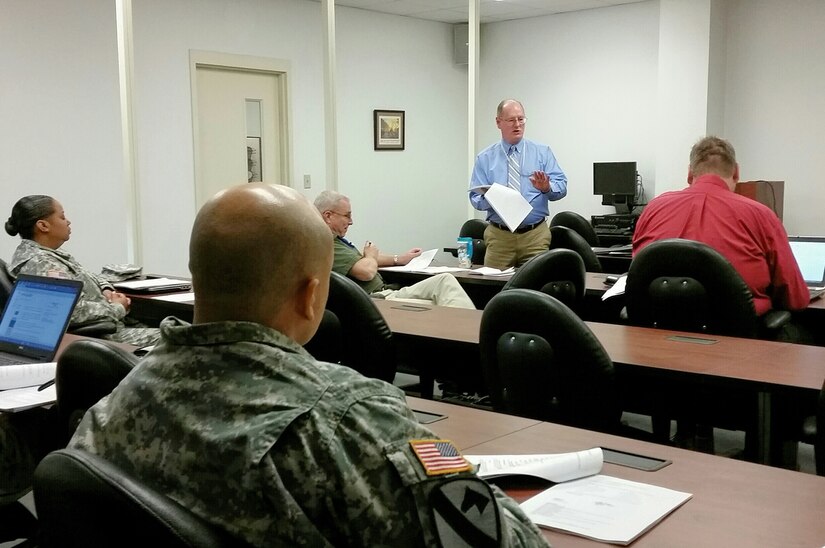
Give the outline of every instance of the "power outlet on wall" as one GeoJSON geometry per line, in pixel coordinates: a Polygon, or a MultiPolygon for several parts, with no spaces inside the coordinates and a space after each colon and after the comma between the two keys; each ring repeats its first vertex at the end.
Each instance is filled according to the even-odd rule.
{"type": "Polygon", "coordinates": [[[305,174],[303,177],[304,189],[310,189],[311,187],[311,177],[309,174],[305,174]]]}

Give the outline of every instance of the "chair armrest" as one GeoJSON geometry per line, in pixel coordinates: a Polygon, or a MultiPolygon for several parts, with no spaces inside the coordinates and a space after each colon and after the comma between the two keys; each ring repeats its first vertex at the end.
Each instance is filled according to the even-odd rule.
{"type": "Polygon", "coordinates": [[[787,324],[791,318],[791,312],[784,310],[772,310],[763,315],[762,321],[764,328],[773,332],[777,331],[787,324]]]}

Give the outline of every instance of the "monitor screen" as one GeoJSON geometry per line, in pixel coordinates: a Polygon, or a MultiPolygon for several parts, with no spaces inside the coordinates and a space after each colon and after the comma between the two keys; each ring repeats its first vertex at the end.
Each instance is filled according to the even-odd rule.
{"type": "Polygon", "coordinates": [[[634,196],[636,192],[637,173],[636,170],[636,162],[605,162],[603,163],[593,163],[593,173],[594,195],[623,195],[634,196]]]}

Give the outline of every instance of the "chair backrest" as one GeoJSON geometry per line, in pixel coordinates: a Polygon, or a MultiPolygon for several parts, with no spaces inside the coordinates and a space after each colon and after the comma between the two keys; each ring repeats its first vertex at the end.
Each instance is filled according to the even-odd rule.
{"type": "Polygon", "coordinates": [[[534,257],[521,266],[504,286],[502,290],[520,288],[537,290],[554,297],[572,309],[576,311],[584,298],[585,290],[585,267],[581,256],[573,250],[558,248],[547,251],[534,257]]]}
{"type": "Polygon", "coordinates": [[[562,226],[554,226],[550,228],[551,238],[550,249],[554,249],[561,248],[570,249],[578,253],[582,258],[587,272],[602,272],[602,267],[597,256],[590,245],[585,239],[572,229],[562,226]]]}
{"type": "Polygon", "coordinates": [[[12,289],[13,283],[14,283],[12,278],[9,274],[7,268],[7,264],[0,258],[0,311],[4,308],[12,289]]]}
{"type": "Polygon", "coordinates": [[[65,427],[65,438],[62,445],[67,443],[87,409],[109,394],[131,370],[138,361],[137,357],[122,348],[99,340],[83,339],[71,343],[60,355],[57,362],[56,377],[57,406],[61,424],[65,427]]]}
{"type": "Polygon", "coordinates": [[[486,253],[486,245],[484,241],[484,232],[488,225],[486,221],[479,219],[469,219],[463,223],[459,233],[459,237],[468,237],[473,239],[473,247],[472,264],[483,265],[486,253]]]}
{"type": "Polygon", "coordinates": [[[628,275],[625,296],[628,319],[632,324],[668,329],[752,338],[758,336],[759,324],[750,289],[735,269],[725,257],[704,243],[681,239],[666,239],[649,244],[633,258],[628,275]]]}
{"type": "Polygon", "coordinates": [[[396,352],[391,330],[368,294],[352,280],[335,272],[331,272],[330,289],[326,309],[335,319],[327,318],[327,331],[316,335],[320,341],[307,343],[307,347],[316,359],[320,359],[319,354],[334,363],[340,363],[358,371],[366,376],[392,382],[396,371],[396,352]],[[333,345],[339,345],[340,355],[336,358],[322,339],[328,341],[333,345]],[[336,336],[336,322],[339,332],[336,336]]]}
{"type": "Polygon", "coordinates": [[[93,454],[75,449],[62,449],[47,455],[36,468],[34,479],[34,499],[41,530],[40,547],[127,546],[206,547],[245,546],[246,544],[211,525],[171,499],[149,487],[111,463],[93,454]]]}
{"type": "Polygon", "coordinates": [[[613,362],[591,330],[567,307],[549,295],[528,289],[513,289],[497,294],[484,309],[480,329],[480,349],[483,374],[494,408],[499,411],[555,422],[604,431],[615,431],[619,428],[621,412],[616,389],[613,362]]]}
{"type": "Polygon", "coordinates": [[[559,226],[563,226],[569,228],[577,233],[585,239],[589,246],[593,247],[599,245],[598,235],[597,234],[589,221],[578,213],[570,211],[563,211],[554,215],[550,222],[550,227],[559,226]]]}

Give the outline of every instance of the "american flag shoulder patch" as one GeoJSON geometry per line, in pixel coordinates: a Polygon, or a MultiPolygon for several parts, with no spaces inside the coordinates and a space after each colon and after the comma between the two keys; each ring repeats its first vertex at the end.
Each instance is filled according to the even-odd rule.
{"type": "Polygon", "coordinates": [[[410,445],[424,468],[427,475],[431,476],[468,471],[473,469],[472,465],[463,456],[453,444],[447,440],[411,440],[410,445]]]}

